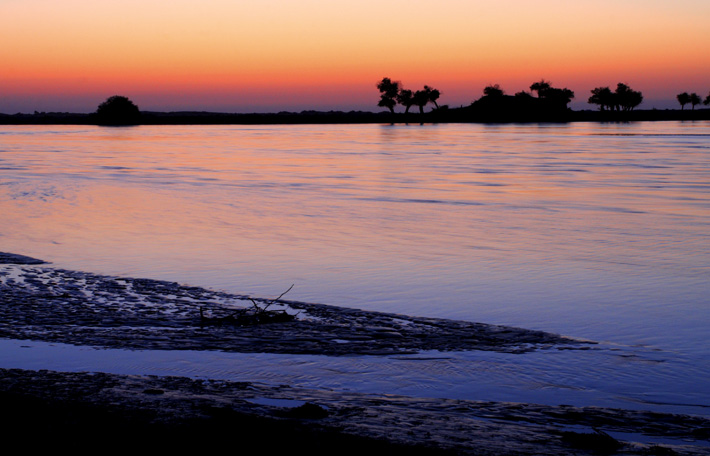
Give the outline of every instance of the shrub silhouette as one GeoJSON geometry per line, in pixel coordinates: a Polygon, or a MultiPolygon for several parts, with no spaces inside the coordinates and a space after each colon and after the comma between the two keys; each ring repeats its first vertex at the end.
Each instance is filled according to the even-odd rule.
{"type": "Polygon", "coordinates": [[[486,86],[483,90],[483,96],[472,103],[471,107],[474,112],[478,112],[491,118],[502,119],[526,119],[559,118],[568,111],[567,105],[574,96],[574,92],[566,88],[556,88],[551,86],[549,82],[541,81],[531,85],[531,90],[537,92],[538,96],[534,97],[531,92],[520,91],[511,96],[506,94],[499,84],[493,84],[486,86]]]}
{"type": "Polygon", "coordinates": [[[140,110],[131,100],[123,96],[115,95],[110,97],[98,106],[96,113],[96,117],[99,125],[135,125],[139,123],[140,117],[140,110]]]}
{"type": "Polygon", "coordinates": [[[536,92],[538,93],[538,97],[541,97],[541,92],[543,92],[551,88],[551,85],[549,81],[544,81],[546,80],[542,79],[538,82],[533,83],[530,87],[531,92],[536,92]]]}
{"type": "Polygon", "coordinates": [[[567,109],[567,106],[575,96],[574,92],[572,90],[565,88],[557,88],[551,87],[544,90],[539,91],[539,98],[542,98],[548,101],[551,106],[554,106],[560,109],[567,109]]]}
{"type": "Polygon", "coordinates": [[[500,88],[499,84],[493,84],[495,85],[490,85],[485,87],[483,90],[484,96],[493,97],[502,97],[505,93],[503,89],[500,88]]]}
{"type": "Polygon", "coordinates": [[[548,105],[554,109],[562,110],[566,110],[568,105],[575,96],[574,92],[567,88],[554,88],[549,81],[542,80],[534,83],[530,86],[531,91],[537,91],[539,99],[544,99],[548,105]]]}

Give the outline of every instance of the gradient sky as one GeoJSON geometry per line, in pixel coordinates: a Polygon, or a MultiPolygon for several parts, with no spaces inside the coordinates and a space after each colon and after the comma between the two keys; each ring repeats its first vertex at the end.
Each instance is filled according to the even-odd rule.
{"type": "Polygon", "coordinates": [[[686,91],[706,96],[710,90],[710,0],[502,0],[485,2],[468,0],[393,0],[385,1],[265,0],[253,1],[219,0],[0,0],[0,112],[66,111],[91,113],[102,100],[116,93],[130,97],[142,110],[205,110],[229,112],[254,112],[313,109],[378,110],[376,83],[385,76],[402,81],[406,88],[419,89],[426,83],[442,91],[440,103],[459,107],[480,97],[483,87],[496,82],[511,95],[542,78],[576,91],[575,109],[592,108],[585,103],[591,88],[625,82],[646,96],[641,108],[675,107],[675,94],[686,91]]]}

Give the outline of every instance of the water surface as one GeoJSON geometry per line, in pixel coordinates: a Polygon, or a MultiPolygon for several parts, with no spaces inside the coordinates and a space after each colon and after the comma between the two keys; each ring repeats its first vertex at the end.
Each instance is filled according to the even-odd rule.
{"type": "Polygon", "coordinates": [[[620,346],[662,351],[666,359],[680,357],[698,381],[708,372],[710,304],[710,122],[645,122],[628,124],[434,125],[152,126],[117,128],[74,126],[0,126],[0,250],[48,259],[61,267],[108,274],[156,278],[267,297],[276,296],[293,284],[290,299],[410,314],[463,319],[545,330],[620,346]]]}

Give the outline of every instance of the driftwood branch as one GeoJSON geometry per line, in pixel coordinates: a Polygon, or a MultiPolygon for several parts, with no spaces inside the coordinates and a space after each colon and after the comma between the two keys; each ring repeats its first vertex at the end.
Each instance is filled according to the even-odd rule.
{"type": "Polygon", "coordinates": [[[254,299],[250,298],[248,299],[252,302],[253,306],[255,312],[259,313],[266,312],[269,306],[270,306],[279,300],[286,294],[294,287],[293,283],[289,288],[276,298],[272,300],[267,303],[262,307],[259,307],[259,306],[254,299]]]}
{"type": "Polygon", "coordinates": [[[240,326],[279,322],[285,322],[294,320],[296,316],[288,314],[285,310],[268,310],[269,307],[278,301],[294,287],[293,283],[289,288],[273,300],[267,301],[260,306],[253,298],[247,298],[252,302],[252,307],[244,309],[239,309],[229,315],[222,317],[211,317],[205,316],[203,307],[200,307],[200,320],[202,325],[223,325],[227,324],[240,326]]]}

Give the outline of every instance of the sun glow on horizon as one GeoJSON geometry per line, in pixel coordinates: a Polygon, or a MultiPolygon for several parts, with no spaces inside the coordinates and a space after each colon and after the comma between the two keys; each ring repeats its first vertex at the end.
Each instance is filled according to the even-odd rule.
{"type": "Polygon", "coordinates": [[[176,0],[168,6],[153,0],[90,1],[12,0],[0,3],[0,40],[11,44],[0,48],[4,71],[0,76],[0,112],[61,109],[58,100],[85,99],[83,111],[92,111],[101,99],[116,92],[140,95],[139,105],[146,109],[191,109],[196,104],[237,112],[249,107],[279,107],[278,98],[288,99],[284,106],[332,108],[369,106],[376,110],[375,82],[387,75],[415,89],[426,83],[442,90],[442,102],[454,105],[470,103],[487,83],[500,83],[510,94],[527,88],[531,82],[544,78],[577,91],[579,101],[595,86],[626,81],[649,96],[674,98],[673,90],[706,91],[710,62],[703,58],[710,48],[710,33],[704,22],[710,15],[710,4],[696,0],[675,2],[628,0],[619,5],[610,0],[569,2],[550,0],[535,3],[513,0],[481,5],[459,0],[445,0],[432,7],[431,2],[395,0],[385,3],[368,0],[345,2],[270,0],[245,4],[221,0],[176,0]]]}

